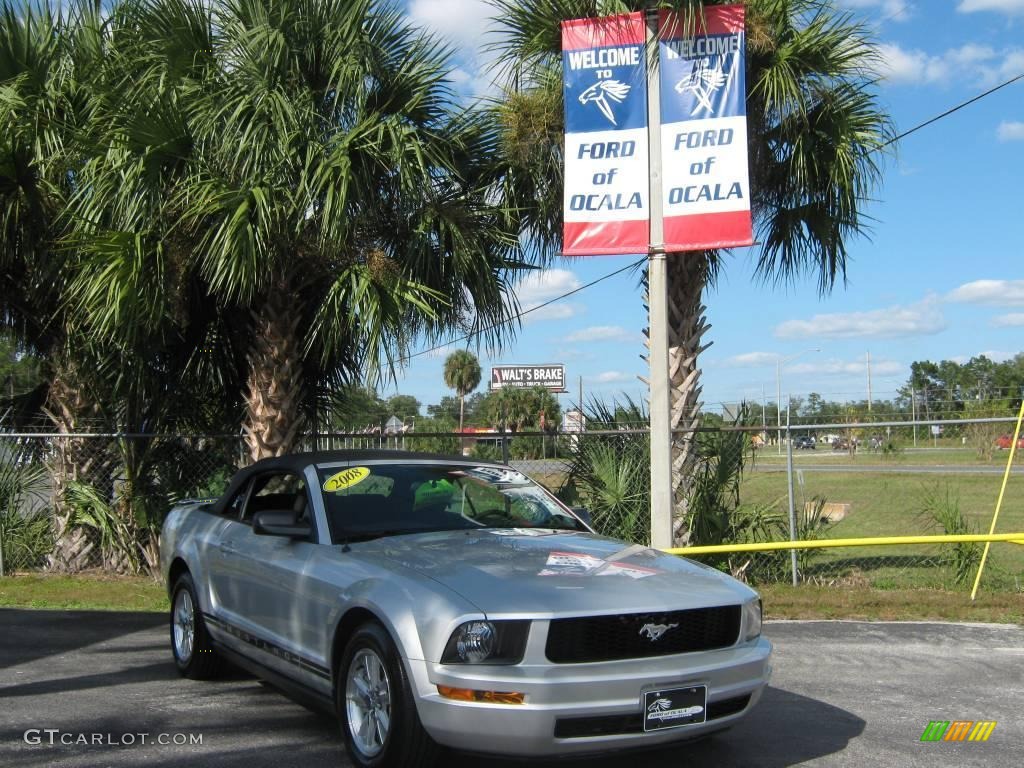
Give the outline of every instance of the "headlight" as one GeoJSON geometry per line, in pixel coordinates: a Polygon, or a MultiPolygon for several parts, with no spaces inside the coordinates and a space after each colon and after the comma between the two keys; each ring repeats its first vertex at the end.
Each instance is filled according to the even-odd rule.
{"type": "Polygon", "coordinates": [[[447,664],[467,663],[472,664],[515,664],[521,661],[524,653],[530,622],[517,620],[513,621],[492,621],[477,620],[463,623],[454,631],[445,648],[441,662],[447,664]]]}
{"type": "Polygon", "coordinates": [[[760,598],[757,598],[750,601],[743,606],[743,615],[744,641],[750,641],[759,637],[761,633],[762,623],[762,606],[760,598]]]}

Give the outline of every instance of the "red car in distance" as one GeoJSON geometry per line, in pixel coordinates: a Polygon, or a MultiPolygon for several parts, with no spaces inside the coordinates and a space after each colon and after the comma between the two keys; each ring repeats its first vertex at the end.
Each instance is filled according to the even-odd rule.
{"type": "MultiPolygon", "coordinates": [[[[996,440],[996,447],[1000,450],[1009,450],[1012,443],[1012,436],[1008,434],[1004,434],[999,436],[996,440]]],[[[1024,436],[1018,438],[1017,443],[1017,450],[1024,450],[1024,436]]]]}

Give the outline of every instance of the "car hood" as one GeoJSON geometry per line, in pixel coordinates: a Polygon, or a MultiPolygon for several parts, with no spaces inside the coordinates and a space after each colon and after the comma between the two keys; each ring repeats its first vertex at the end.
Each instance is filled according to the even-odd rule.
{"type": "Polygon", "coordinates": [[[388,559],[443,584],[491,616],[528,616],[538,618],[554,616],[608,614],[673,610],[739,603],[756,595],[751,589],[719,571],[640,545],[633,545],[593,534],[539,529],[484,529],[473,531],[450,531],[389,537],[352,545],[352,552],[388,559]]]}

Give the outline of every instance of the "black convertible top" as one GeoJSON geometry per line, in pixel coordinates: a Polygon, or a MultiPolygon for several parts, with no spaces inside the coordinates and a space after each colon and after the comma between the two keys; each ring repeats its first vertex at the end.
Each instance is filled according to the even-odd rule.
{"type": "Polygon", "coordinates": [[[398,463],[409,460],[434,460],[447,463],[454,462],[469,462],[482,465],[495,464],[494,462],[459,456],[395,450],[373,449],[349,449],[339,450],[293,453],[278,457],[263,459],[239,470],[233,477],[227,489],[213,505],[213,509],[218,514],[222,513],[229,499],[253,476],[268,471],[281,470],[301,474],[307,466],[340,462],[393,460],[398,463]]]}

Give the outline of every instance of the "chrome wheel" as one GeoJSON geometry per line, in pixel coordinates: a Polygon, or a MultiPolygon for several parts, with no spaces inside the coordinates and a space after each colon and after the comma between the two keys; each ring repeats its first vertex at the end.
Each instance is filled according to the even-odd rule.
{"type": "Polygon", "coordinates": [[[195,619],[194,606],[189,589],[181,588],[175,598],[173,613],[173,638],[175,654],[182,664],[187,664],[192,657],[195,635],[195,619]]]}
{"type": "Polygon", "coordinates": [[[382,751],[387,740],[391,719],[391,697],[390,682],[384,664],[376,652],[368,648],[362,648],[354,655],[347,671],[345,688],[347,725],[354,744],[363,755],[372,758],[382,751]]]}

